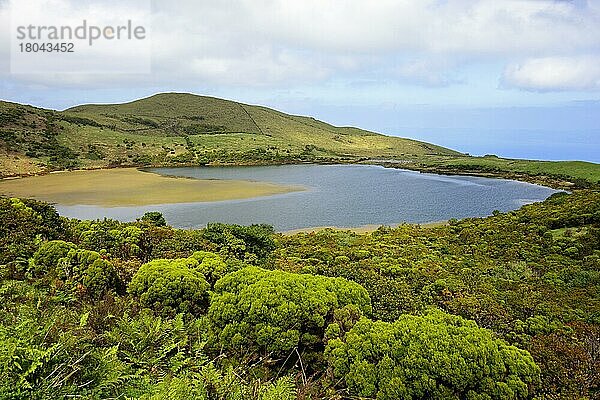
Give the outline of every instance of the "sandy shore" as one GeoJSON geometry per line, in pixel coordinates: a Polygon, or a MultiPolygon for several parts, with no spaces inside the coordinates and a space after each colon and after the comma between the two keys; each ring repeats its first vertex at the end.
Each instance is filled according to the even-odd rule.
{"type": "MultiPolygon", "coordinates": [[[[354,227],[346,227],[326,226],[303,228],[280,232],[284,235],[288,236],[293,235],[299,233],[309,233],[322,231],[328,229],[338,230],[343,231],[352,231],[350,232],[361,234],[373,232],[380,228],[383,225],[371,224],[354,227]]],[[[414,224],[415,225],[419,225],[422,227],[435,227],[440,226],[447,225],[448,221],[433,221],[433,222],[414,224]]],[[[391,225],[385,225],[393,228],[397,227],[402,224],[393,224],[391,225]]]]}
{"type": "Polygon", "coordinates": [[[0,181],[0,194],[18,197],[28,197],[63,205],[93,205],[109,207],[194,202],[205,202],[248,198],[273,195],[303,190],[304,187],[238,180],[208,180],[168,177],[153,173],[143,172],[135,168],[116,168],[110,169],[70,171],[38,176],[0,181]]]}

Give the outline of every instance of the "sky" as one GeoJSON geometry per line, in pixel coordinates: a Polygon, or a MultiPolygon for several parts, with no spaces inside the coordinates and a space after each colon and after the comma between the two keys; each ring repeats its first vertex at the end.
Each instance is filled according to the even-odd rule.
{"type": "Polygon", "coordinates": [[[58,109],[84,103],[111,103],[127,101],[165,91],[190,92],[269,106],[288,113],[307,115],[338,125],[351,125],[379,132],[429,141],[474,154],[496,154],[508,157],[544,159],[581,159],[600,163],[600,0],[553,1],[549,0],[419,0],[337,0],[223,0],[132,1],[57,0],[0,0],[0,99],[58,109]],[[95,58],[78,54],[73,55],[102,67],[134,65],[144,59],[148,67],[133,73],[107,70],[80,73],[45,70],[45,62],[36,62],[37,71],[26,73],[15,70],[14,38],[15,10],[19,6],[21,17],[77,22],[84,14],[89,21],[108,24],[130,19],[144,24],[149,35],[142,46],[119,52],[117,46],[96,45],[95,58]]]}

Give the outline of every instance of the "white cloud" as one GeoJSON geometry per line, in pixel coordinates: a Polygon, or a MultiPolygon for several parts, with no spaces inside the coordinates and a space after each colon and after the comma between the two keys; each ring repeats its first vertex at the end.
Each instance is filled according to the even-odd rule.
{"type": "Polygon", "coordinates": [[[194,76],[220,84],[277,85],[288,81],[308,83],[345,74],[355,74],[367,79],[389,79],[429,86],[442,86],[459,81],[449,66],[493,60],[502,63],[504,59],[537,55],[560,55],[600,47],[600,15],[597,9],[551,0],[460,1],[444,2],[429,0],[419,2],[404,0],[381,0],[374,2],[359,0],[310,0],[298,1],[276,0],[238,0],[218,3],[207,1],[158,2],[154,36],[156,50],[154,61],[157,68],[176,70],[179,76],[194,76]]]}
{"type": "Polygon", "coordinates": [[[587,90],[600,90],[600,56],[580,56],[578,57],[548,57],[528,59],[520,63],[509,65],[505,70],[502,82],[506,86],[535,91],[587,90]]]}
{"type": "Polygon", "coordinates": [[[352,51],[372,53],[413,50],[437,52],[450,52],[495,54],[509,52],[570,50],[598,43],[600,31],[600,16],[591,8],[582,9],[572,3],[550,0],[511,0],[449,1],[427,0],[420,1],[404,0],[381,0],[374,2],[359,0],[330,1],[314,0],[295,1],[277,0],[258,1],[248,0],[238,2],[240,7],[231,8],[238,10],[249,32],[260,32],[266,37],[276,38],[292,45],[332,51],[352,51]]]}
{"type": "MultiPolygon", "coordinates": [[[[154,0],[152,38],[152,75],[132,78],[114,76],[114,82],[138,84],[144,80],[154,85],[175,82],[202,83],[206,85],[288,87],[350,76],[354,79],[407,82],[425,86],[443,86],[462,81],[460,68],[482,62],[504,64],[516,59],[577,56],[583,54],[600,54],[600,0],[574,2],[547,0],[421,0],[301,0],[229,0],[225,1],[199,0],[154,0]]],[[[80,79],[106,86],[106,77],[89,75],[80,79]]],[[[53,77],[47,83],[63,84],[53,77]]],[[[77,0],[60,0],[76,4],[77,0]]]]}

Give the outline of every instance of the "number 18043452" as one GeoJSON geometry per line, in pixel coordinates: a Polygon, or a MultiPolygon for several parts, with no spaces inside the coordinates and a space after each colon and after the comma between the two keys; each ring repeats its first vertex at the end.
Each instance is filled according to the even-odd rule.
{"type": "Polygon", "coordinates": [[[74,43],[46,43],[28,42],[26,43],[19,43],[19,48],[20,52],[25,53],[32,53],[45,52],[50,53],[54,52],[61,53],[74,53],[74,43]]]}

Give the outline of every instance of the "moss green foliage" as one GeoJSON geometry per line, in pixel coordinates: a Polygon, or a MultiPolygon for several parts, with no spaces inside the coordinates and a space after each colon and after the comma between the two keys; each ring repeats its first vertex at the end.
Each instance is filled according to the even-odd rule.
{"type": "Polygon", "coordinates": [[[159,212],[153,211],[155,212],[147,212],[142,216],[141,221],[159,227],[166,226],[166,221],[161,213],[159,212]]]}
{"type": "Polygon", "coordinates": [[[594,399],[600,392],[600,370],[597,353],[600,336],[600,193],[588,190],[551,196],[547,201],[485,218],[458,220],[432,229],[409,224],[361,235],[333,230],[289,236],[275,235],[270,227],[215,224],[204,230],[181,230],[162,225],[157,217],[126,223],[110,220],[84,221],[61,219],[50,205],[26,199],[0,199],[0,399],[111,398],[180,399],[282,399],[405,398],[460,399],[529,398],[539,400],[594,399]]]}
{"type": "Polygon", "coordinates": [[[141,251],[140,246],[142,231],[140,227],[131,225],[123,227],[118,221],[106,220],[104,221],[83,221],[78,223],[72,228],[81,247],[89,249],[101,249],[106,250],[111,256],[122,258],[126,258],[139,255],[141,251]]]}
{"type": "Polygon", "coordinates": [[[216,330],[219,344],[225,348],[243,351],[249,347],[283,356],[295,348],[315,350],[322,344],[325,328],[332,318],[335,311],[348,306],[356,309],[357,313],[369,314],[371,310],[370,300],[366,291],[359,285],[341,278],[330,278],[305,274],[293,274],[280,271],[271,271],[253,267],[248,267],[227,275],[216,283],[208,315],[216,330]]]}
{"type": "Polygon", "coordinates": [[[207,306],[207,292],[209,285],[203,274],[197,270],[199,263],[194,257],[185,259],[157,259],[142,265],[133,277],[128,287],[128,291],[132,294],[139,297],[140,302],[143,306],[151,308],[161,314],[170,315],[179,312],[187,312],[197,314],[201,313],[207,306]]]}
{"type": "Polygon", "coordinates": [[[30,273],[35,276],[43,275],[55,270],[59,264],[59,262],[62,258],[66,257],[70,250],[78,248],[72,243],[71,243],[60,240],[54,240],[43,243],[37,251],[33,255],[29,262],[30,273]]]}
{"type": "Polygon", "coordinates": [[[203,251],[199,251],[192,254],[192,258],[196,259],[199,264],[194,269],[202,274],[212,287],[215,283],[227,273],[232,272],[230,268],[226,263],[219,255],[211,252],[203,251]]]}
{"type": "Polygon", "coordinates": [[[59,279],[62,285],[81,294],[86,294],[97,299],[109,290],[116,288],[117,282],[116,272],[112,264],[97,252],[79,248],[72,243],[57,240],[43,243],[30,260],[29,265],[29,273],[35,276],[49,275],[59,279]]]}
{"type": "Polygon", "coordinates": [[[64,222],[50,205],[30,199],[22,199],[0,197],[0,243],[0,264],[13,268],[20,268],[24,266],[40,244],[42,240],[58,239],[64,236],[64,222]]]}
{"type": "Polygon", "coordinates": [[[328,360],[332,367],[334,376],[344,380],[351,395],[386,400],[418,399],[524,399],[528,397],[528,388],[539,380],[539,368],[528,353],[494,338],[490,331],[480,328],[473,322],[437,311],[425,316],[404,315],[392,323],[362,319],[343,337],[329,340],[326,351],[328,360]]]}
{"type": "Polygon", "coordinates": [[[275,245],[273,237],[274,231],[272,226],[262,224],[258,225],[243,226],[218,223],[209,223],[204,231],[203,236],[208,240],[216,244],[219,250],[224,253],[240,259],[246,259],[252,261],[265,258],[268,255],[275,249],[275,245]]]}

